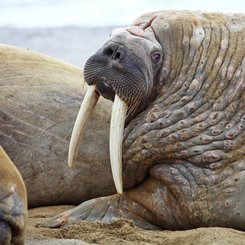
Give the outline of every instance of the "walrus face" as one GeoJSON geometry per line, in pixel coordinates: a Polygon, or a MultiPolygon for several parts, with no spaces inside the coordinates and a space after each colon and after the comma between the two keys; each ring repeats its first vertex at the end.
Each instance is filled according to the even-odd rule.
{"type": "Polygon", "coordinates": [[[116,93],[128,106],[127,119],[129,120],[146,107],[155,93],[156,74],[162,63],[162,51],[161,47],[155,39],[154,36],[152,37],[143,32],[139,33],[139,29],[131,28],[125,29],[117,29],[113,31],[110,37],[101,48],[92,56],[88,60],[85,65],[84,72],[85,81],[90,85],[95,85],[97,92],[104,97],[113,101],[116,93]],[[140,33],[143,36],[139,36],[140,33]]]}
{"type": "Polygon", "coordinates": [[[102,47],[94,55],[90,57],[86,63],[84,71],[84,77],[89,86],[78,114],[76,122],[74,126],[69,149],[68,164],[72,167],[73,160],[87,120],[97,102],[100,95],[110,100],[114,101],[112,111],[110,131],[110,155],[113,177],[118,193],[122,193],[122,145],[125,120],[129,121],[149,105],[153,98],[156,96],[158,84],[156,83],[158,72],[161,67],[163,59],[163,54],[161,46],[156,39],[153,31],[150,27],[143,29],[135,26],[124,29],[116,29],[102,47]]]}

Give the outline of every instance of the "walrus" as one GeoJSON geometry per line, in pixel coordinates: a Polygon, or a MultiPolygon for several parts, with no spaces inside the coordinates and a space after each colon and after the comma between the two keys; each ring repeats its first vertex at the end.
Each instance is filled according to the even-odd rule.
{"type": "Polygon", "coordinates": [[[108,100],[100,99],[92,116],[90,126],[84,135],[86,142],[82,143],[77,156],[77,167],[72,169],[67,167],[67,159],[70,136],[79,107],[84,95],[81,89],[83,85],[86,92],[86,86],[83,82],[81,68],[46,55],[26,49],[0,44],[0,61],[1,65],[0,80],[0,143],[10,158],[0,149],[0,244],[23,244],[26,231],[26,204],[23,184],[9,158],[11,159],[23,177],[27,192],[28,208],[62,204],[78,204],[86,200],[103,195],[109,195],[115,193],[110,166],[108,146],[109,142],[108,136],[109,132],[110,110],[111,104],[108,100]],[[12,170],[8,175],[5,168],[12,170]],[[95,135],[99,137],[95,143],[95,135]]]}
{"type": "MultiPolygon", "coordinates": [[[[108,148],[109,142],[108,138],[110,118],[111,102],[101,98],[91,118],[91,122],[84,135],[86,141],[82,143],[76,159],[76,168],[70,169],[67,165],[67,160],[70,137],[76,116],[84,96],[81,88],[83,84],[81,68],[46,55],[31,50],[0,44],[0,60],[1,64],[0,81],[0,143],[20,172],[26,184],[29,208],[51,205],[66,204],[71,204],[75,205],[92,198],[115,193],[115,189],[110,168],[109,152],[108,148]]],[[[86,92],[86,84],[83,88],[86,92]]]]}
{"type": "MultiPolygon", "coordinates": [[[[109,222],[119,218],[132,220],[136,226],[147,229],[163,229],[174,230],[216,226],[245,230],[245,150],[244,146],[245,106],[245,80],[245,16],[241,14],[229,14],[183,11],[159,11],[145,14],[137,19],[127,28],[116,29],[97,52],[87,60],[84,70],[84,77],[89,87],[76,121],[70,144],[68,162],[71,167],[77,154],[84,128],[100,96],[113,101],[110,129],[110,161],[117,194],[90,200],[45,222],[44,226],[55,227],[81,220],[109,222]]],[[[94,163],[90,166],[95,168],[94,163]]]]}
{"type": "Polygon", "coordinates": [[[27,197],[25,185],[21,176],[19,172],[13,163],[5,152],[0,145],[0,245],[8,245],[13,244],[20,245],[24,244],[25,238],[25,231],[27,215],[27,197]]]}

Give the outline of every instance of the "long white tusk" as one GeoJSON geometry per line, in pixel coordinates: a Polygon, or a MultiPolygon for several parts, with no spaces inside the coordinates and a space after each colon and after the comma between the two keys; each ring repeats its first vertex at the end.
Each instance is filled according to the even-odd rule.
{"type": "Polygon", "coordinates": [[[68,163],[69,167],[73,167],[73,161],[76,154],[77,150],[78,147],[83,134],[86,123],[89,116],[92,112],[98,100],[99,96],[99,95],[95,90],[95,85],[91,85],[93,86],[89,86],[86,93],[83,101],[78,114],[77,117],[72,133],[69,148],[68,159],[68,163]]]}
{"type": "Polygon", "coordinates": [[[122,181],[122,148],[123,134],[126,115],[128,107],[126,103],[116,95],[114,101],[113,108],[112,106],[112,111],[110,129],[110,157],[112,173],[114,181],[118,194],[122,194],[123,192],[122,181]]]}

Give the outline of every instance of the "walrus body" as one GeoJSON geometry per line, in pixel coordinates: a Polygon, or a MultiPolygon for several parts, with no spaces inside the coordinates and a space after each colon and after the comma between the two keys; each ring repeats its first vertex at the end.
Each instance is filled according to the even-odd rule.
{"type": "Polygon", "coordinates": [[[11,245],[9,244],[23,245],[25,238],[25,230],[27,215],[27,198],[25,186],[22,178],[15,166],[11,161],[0,145],[0,244],[3,245],[11,245]]]}
{"type": "MultiPolygon", "coordinates": [[[[160,11],[147,14],[139,18],[128,28],[116,30],[97,53],[87,61],[84,72],[86,81],[91,87],[91,91],[112,100],[120,101],[128,110],[122,148],[123,187],[126,191],[122,194],[90,200],[71,210],[51,219],[45,225],[55,227],[78,220],[98,220],[109,223],[116,218],[127,218],[133,220],[135,224],[143,228],[184,229],[205,226],[222,226],[245,230],[245,150],[244,146],[245,136],[244,130],[245,124],[245,19],[244,15],[230,15],[183,11],[160,11]]],[[[122,192],[120,184],[120,168],[114,167],[118,192],[122,192]]],[[[116,153],[120,163],[120,153],[116,153]]]]}
{"type": "Polygon", "coordinates": [[[0,83],[0,143],[21,173],[26,185],[28,196],[28,208],[39,206],[61,204],[78,204],[85,200],[103,195],[111,194],[115,192],[109,164],[108,143],[110,102],[103,100],[99,101],[100,106],[96,109],[91,121],[92,121],[85,135],[86,141],[82,146],[77,158],[78,166],[72,170],[67,167],[67,156],[70,136],[77,112],[83,97],[82,92],[83,81],[81,69],[77,67],[47,56],[31,51],[5,45],[0,45],[0,58],[1,62],[0,83]],[[99,135],[96,141],[93,135],[99,135]]]}

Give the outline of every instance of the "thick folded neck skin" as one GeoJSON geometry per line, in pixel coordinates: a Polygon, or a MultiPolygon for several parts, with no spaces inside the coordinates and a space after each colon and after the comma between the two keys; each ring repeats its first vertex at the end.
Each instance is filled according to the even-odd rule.
{"type": "Polygon", "coordinates": [[[136,20],[133,25],[145,28],[150,25],[163,48],[164,58],[158,82],[161,86],[156,99],[140,114],[129,122],[124,134],[123,153],[123,164],[125,189],[129,189],[142,181],[149,172],[149,168],[156,164],[189,164],[218,173],[241,158],[241,154],[244,154],[244,134],[245,120],[244,101],[245,51],[242,44],[245,39],[245,33],[240,27],[239,22],[235,23],[232,19],[228,23],[226,18],[222,24],[222,14],[218,18],[213,14],[191,13],[184,14],[176,19],[174,12],[168,12],[160,13],[153,13],[140,18],[140,23],[136,20]],[[192,15],[191,20],[188,15],[192,15]]]}

